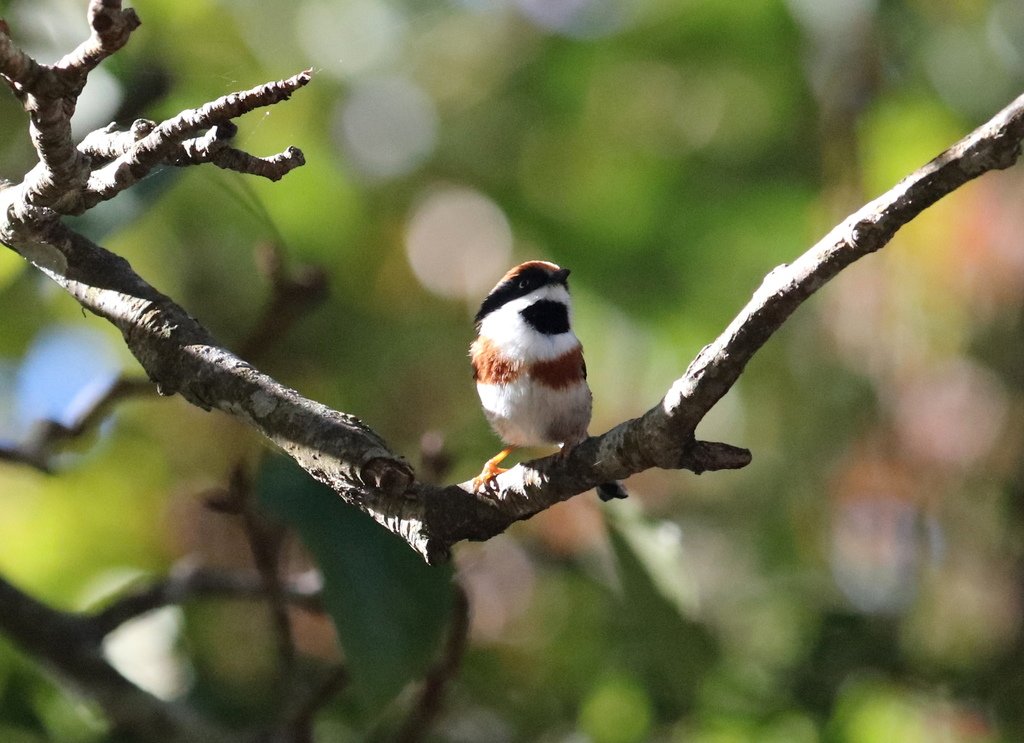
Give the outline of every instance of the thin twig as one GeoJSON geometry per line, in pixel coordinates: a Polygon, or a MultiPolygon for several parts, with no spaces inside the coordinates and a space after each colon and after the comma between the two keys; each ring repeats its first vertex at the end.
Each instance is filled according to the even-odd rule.
{"type": "Polygon", "coordinates": [[[276,243],[265,242],[257,245],[255,250],[256,264],[262,274],[269,280],[271,288],[270,295],[250,333],[239,345],[239,355],[244,358],[253,359],[261,358],[286,335],[299,319],[323,302],[328,296],[327,274],[322,268],[311,266],[300,266],[292,270],[287,266],[285,254],[276,243]]]}
{"type": "Polygon", "coordinates": [[[53,473],[53,455],[56,450],[70,440],[80,437],[96,428],[107,416],[115,404],[128,399],[156,394],[156,389],[151,381],[136,377],[121,376],[99,396],[69,425],[50,419],[38,421],[27,439],[19,444],[0,446],[0,460],[28,465],[45,473],[53,473]]]}
{"type": "Polygon", "coordinates": [[[313,743],[312,729],[314,718],[319,711],[333,700],[348,684],[350,680],[350,674],[345,666],[336,666],[328,671],[322,680],[305,699],[300,700],[284,726],[285,734],[290,743],[313,743]]]}
{"type": "Polygon", "coordinates": [[[120,0],[90,0],[87,16],[92,33],[89,38],[55,64],[53,68],[60,73],[71,76],[82,84],[88,73],[104,60],[122,48],[128,41],[131,33],[140,26],[141,22],[133,8],[123,9],[120,0]]]}
{"type": "MultiPolygon", "coordinates": [[[[265,596],[265,586],[261,576],[254,572],[233,572],[196,566],[188,560],[173,568],[164,580],[131,589],[89,617],[91,635],[102,637],[123,624],[156,609],[202,599],[261,601],[265,596]]],[[[321,599],[322,583],[319,573],[313,570],[282,580],[282,598],[290,604],[301,609],[318,614],[324,611],[321,599]]]]}
{"type": "MultiPolygon", "coordinates": [[[[256,109],[273,105],[288,99],[292,94],[312,80],[312,70],[306,70],[288,78],[266,83],[247,90],[224,96],[195,109],[189,109],[155,126],[151,132],[129,146],[124,153],[91,174],[82,194],[81,203],[74,206],[83,211],[102,201],[108,200],[139,181],[159,165],[166,163],[184,164],[187,154],[182,148],[182,143],[201,131],[215,127],[256,109]]],[[[275,180],[304,162],[301,151],[293,147],[280,156],[264,162],[260,174],[275,180]],[[271,172],[275,168],[276,176],[272,177],[271,172]]],[[[199,158],[197,162],[206,162],[210,160],[199,158]]],[[[223,167],[227,161],[223,160],[218,164],[223,167]]]]}
{"type": "Polygon", "coordinates": [[[256,568],[260,576],[267,605],[271,617],[279,663],[279,682],[281,695],[286,696],[292,681],[296,658],[294,641],[283,584],[279,573],[282,547],[285,531],[282,525],[271,520],[257,508],[253,500],[251,483],[243,466],[239,465],[233,469],[229,487],[240,507],[241,518],[256,568]]]}
{"type": "Polygon", "coordinates": [[[430,728],[442,710],[445,691],[458,673],[468,640],[470,612],[468,597],[464,589],[456,584],[454,592],[451,621],[441,657],[428,673],[410,711],[395,738],[396,743],[416,743],[425,739],[430,728]]]}

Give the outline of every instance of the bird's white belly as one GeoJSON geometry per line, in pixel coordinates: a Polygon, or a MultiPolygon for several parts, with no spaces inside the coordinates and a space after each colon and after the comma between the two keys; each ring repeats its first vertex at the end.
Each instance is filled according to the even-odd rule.
{"type": "Polygon", "coordinates": [[[585,438],[591,415],[591,393],[585,382],[562,389],[554,389],[537,383],[524,374],[514,381],[504,384],[478,384],[477,388],[487,419],[504,442],[517,446],[535,446],[557,443],[576,443],[585,438]]]}

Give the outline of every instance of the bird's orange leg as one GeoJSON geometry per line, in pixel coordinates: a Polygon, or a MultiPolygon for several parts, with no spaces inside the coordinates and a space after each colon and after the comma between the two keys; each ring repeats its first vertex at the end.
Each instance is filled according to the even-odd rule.
{"type": "Polygon", "coordinates": [[[474,492],[478,492],[485,487],[496,477],[507,470],[498,466],[501,462],[511,454],[517,447],[513,446],[508,446],[485,463],[481,472],[473,481],[473,488],[474,492]]]}

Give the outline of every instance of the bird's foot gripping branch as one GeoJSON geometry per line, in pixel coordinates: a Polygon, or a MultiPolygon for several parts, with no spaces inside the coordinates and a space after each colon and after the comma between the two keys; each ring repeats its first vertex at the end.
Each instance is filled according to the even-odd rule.
{"type": "Polygon", "coordinates": [[[1017,99],[993,119],[848,218],[792,263],[775,269],[723,333],[702,350],[686,371],[646,413],[575,445],[568,454],[525,463],[495,477],[485,498],[475,493],[471,481],[441,487],[416,481],[412,469],[363,421],[307,399],[227,351],[179,305],[144,281],[124,260],[69,229],[60,219],[81,213],[127,189],[158,167],[207,164],[276,180],[303,163],[302,153],[292,146],[271,157],[258,157],[233,147],[234,120],[255,109],[282,103],[312,80],[309,71],[224,96],[160,122],[140,120],[123,129],[109,125],[74,143],[70,122],[91,70],[126,44],[140,22],[135,12],[112,0],[94,0],[88,5],[89,38],[53,65],[38,64],[11,39],[15,30],[0,25],[0,75],[24,106],[38,162],[22,179],[0,190],[0,240],[33,263],[92,312],[115,324],[147,374],[165,392],[175,392],[202,409],[218,409],[255,427],[314,477],[403,539],[429,562],[444,559],[459,540],[488,538],[568,497],[652,467],[705,471],[743,467],[751,460],[748,450],[694,438],[701,419],[737,380],[753,355],[803,302],[835,275],[861,257],[885,246],[897,230],[934,202],[977,175],[1015,163],[1024,133],[1024,98],[1017,99]]]}

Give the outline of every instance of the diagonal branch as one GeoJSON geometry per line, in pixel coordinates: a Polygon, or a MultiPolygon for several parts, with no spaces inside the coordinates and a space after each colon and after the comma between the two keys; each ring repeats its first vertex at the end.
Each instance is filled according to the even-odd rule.
{"type": "MultiPolygon", "coordinates": [[[[656,467],[702,471],[746,466],[751,453],[729,445],[695,440],[695,429],[704,416],[734,384],[753,355],[803,302],[837,273],[861,257],[882,248],[901,227],[934,202],[987,170],[1008,167],[1016,161],[1024,133],[1024,96],[952,148],[849,217],[796,261],[771,272],[746,306],[718,339],[705,347],[659,403],[643,414],[577,446],[566,456],[550,457],[521,465],[498,477],[495,490],[479,496],[471,493],[468,483],[438,487],[416,482],[408,465],[370,428],[357,419],[300,396],[221,347],[188,313],[137,275],[125,261],[61,225],[55,213],[76,213],[130,186],[198,134],[257,107],[279,102],[309,82],[309,71],[219,99],[107,146],[98,134],[85,150],[108,153],[114,159],[90,176],[85,189],[73,180],[52,197],[50,211],[32,211],[32,194],[16,186],[0,192],[0,237],[30,260],[91,311],[115,324],[151,379],[166,393],[178,392],[197,407],[217,408],[250,424],[296,460],[311,475],[401,537],[430,562],[444,559],[458,540],[490,538],[513,524],[602,482],[656,467]]],[[[213,148],[217,133],[199,140],[213,148]]],[[[0,72],[8,72],[0,43],[0,72]]]]}
{"type": "MultiPolygon", "coordinates": [[[[275,245],[263,243],[255,247],[256,264],[271,284],[271,293],[246,339],[240,345],[244,356],[251,359],[261,358],[307,312],[323,301],[327,293],[326,275],[322,269],[311,266],[300,266],[292,270],[286,267],[284,257],[275,245]]],[[[156,389],[151,381],[143,377],[121,376],[90,402],[70,424],[50,419],[36,422],[25,440],[10,444],[0,444],[0,460],[29,466],[47,474],[55,472],[53,457],[66,442],[82,436],[97,428],[119,402],[128,399],[156,394],[156,389]]]]}
{"type": "Polygon", "coordinates": [[[92,33],[88,39],[54,65],[55,70],[83,83],[88,73],[105,59],[118,51],[128,42],[131,33],[142,24],[134,9],[122,9],[121,0],[90,0],[87,16],[92,33]]]}
{"type": "Polygon", "coordinates": [[[27,440],[15,446],[0,446],[0,460],[26,464],[46,473],[53,473],[52,454],[62,443],[80,436],[97,426],[116,403],[127,398],[146,395],[154,392],[152,383],[145,379],[122,376],[116,380],[84,410],[79,415],[69,426],[54,420],[41,420],[33,429],[27,440]]]}
{"type": "Polygon", "coordinates": [[[238,740],[235,736],[203,719],[186,706],[162,701],[143,691],[119,674],[102,656],[101,638],[92,633],[88,620],[80,615],[59,611],[39,601],[0,577],[0,632],[79,692],[95,701],[123,732],[135,739],[168,743],[215,743],[238,740]]]}
{"type": "Polygon", "coordinates": [[[423,531],[429,531],[427,557],[444,555],[460,539],[489,539],[515,521],[525,519],[573,495],[608,480],[623,478],[651,467],[701,470],[744,465],[750,454],[730,446],[694,441],[694,430],[706,414],[737,380],[751,358],[803,302],[835,275],[860,258],[884,247],[899,229],[936,201],[989,170],[1007,168],[1018,160],[1024,135],[1024,99],[1022,95],[990,120],[888,191],[851,215],[794,262],[771,271],[745,307],[718,338],[701,351],[682,377],[675,381],[663,399],[639,418],[624,422],[601,436],[588,439],[565,457],[552,457],[519,465],[497,478],[490,509],[467,505],[469,483],[440,489],[423,487],[418,491],[423,531]]]}
{"type": "Polygon", "coordinates": [[[364,504],[404,492],[411,480],[411,469],[386,447],[382,439],[354,416],[341,413],[307,399],[264,374],[216,344],[208,332],[182,308],[141,279],[125,261],[58,223],[50,228],[44,242],[53,250],[51,267],[39,267],[80,302],[82,306],[118,326],[128,346],[163,394],[178,393],[202,409],[218,408],[246,422],[272,440],[315,477],[364,504]]]}
{"type": "MultiPolygon", "coordinates": [[[[209,141],[204,147],[192,143],[192,151],[200,153],[193,159],[187,150],[182,150],[184,141],[202,130],[211,128],[261,107],[267,107],[286,100],[297,90],[309,83],[312,78],[312,70],[306,70],[289,78],[271,82],[219,98],[199,108],[187,110],[156,126],[137,141],[128,145],[122,154],[90,176],[81,201],[75,208],[84,211],[98,203],[109,199],[137,182],[159,165],[168,162],[176,164],[211,161],[211,157],[202,157],[202,151],[211,149],[209,141]]],[[[277,155],[272,167],[283,168],[273,180],[277,180],[287,172],[303,162],[302,153],[296,148],[291,148],[281,155],[277,155]]],[[[236,168],[230,166],[241,161],[235,156],[221,156],[230,158],[229,169],[242,169],[253,164],[248,161],[236,168]]],[[[91,146],[99,149],[101,144],[97,142],[91,146]]]]}

